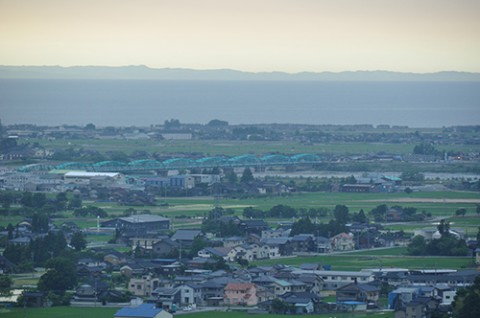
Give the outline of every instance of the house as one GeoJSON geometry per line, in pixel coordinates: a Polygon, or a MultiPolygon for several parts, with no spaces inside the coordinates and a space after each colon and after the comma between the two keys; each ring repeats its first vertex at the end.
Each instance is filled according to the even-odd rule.
{"type": "Polygon", "coordinates": [[[319,275],[311,274],[302,274],[304,275],[300,275],[295,279],[297,280],[304,283],[306,292],[308,292],[317,295],[322,295],[323,285],[324,281],[323,280],[319,275]]]}
{"type": "Polygon", "coordinates": [[[415,318],[430,317],[432,313],[438,312],[438,308],[439,304],[438,301],[431,297],[418,297],[404,304],[399,308],[395,309],[395,318],[415,318]]]}
{"type": "Polygon", "coordinates": [[[153,245],[158,242],[162,240],[163,238],[153,234],[152,234],[148,236],[147,235],[143,235],[138,237],[134,237],[130,239],[132,249],[134,250],[138,248],[144,249],[147,250],[152,250],[153,245]]]}
{"type": "Polygon", "coordinates": [[[291,238],[291,242],[293,246],[294,251],[297,252],[311,252],[315,251],[315,247],[314,236],[310,234],[299,234],[292,237],[291,238]]]}
{"type": "Polygon", "coordinates": [[[109,250],[105,255],[103,259],[105,263],[115,266],[120,265],[126,263],[127,259],[125,254],[122,253],[115,250],[109,250]]]}
{"type": "Polygon", "coordinates": [[[251,219],[253,220],[247,219],[249,220],[241,220],[239,226],[243,233],[255,233],[260,235],[263,231],[269,229],[269,225],[263,220],[259,220],[251,219]]]}
{"type": "Polygon", "coordinates": [[[171,318],[174,316],[168,312],[165,309],[157,308],[154,304],[146,303],[138,306],[124,307],[122,308],[114,314],[114,318],[171,318]]]}
{"type": "Polygon", "coordinates": [[[332,248],[335,251],[347,251],[354,250],[355,248],[355,244],[353,234],[349,233],[341,233],[331,238],[331,242],[332,248]]]}
{"type": "Polygon", "coordinates": [[[231,248],[219,247],[207,247],[197,252],[198,257],[208,258],[212,257],[213,258],[221,258],[226,259],[229,251],[231,250],[231,248]]]}
{"type": "Polygon", "coordinates": [[[236,237],[229,237],[224,239],[223,242],[224,247],[234,247],[240,245],[247,243],[246,242],[244,237],[234,236],[236,237]]]}
{"type": "Polygon", "coordinates": [[[176,287],[180,289],[181,296],[180,299],[180,304],[182,305],[186,305],[201,304],[202,302],[201,288],[202,287],[197,284],[193,283],[186,283],[176,287]]]}
{"type": "Polygon", "coordinates": [[[151,299],[157,304],[163,308],[169,310],[173,309],[180,304],[181,301],[180,296],[181,298],[180,288],[166,288],[160,287],[155,289],[155,290],[151,292],[151,299]]]}
{"type": "Polygon", "coordinates": [[[94,287],[89,284],[81,284],[76,290],[75,295],[74,297],[75,301],[95,301],[96,299],[96,292],[94,287]]]}
{"type": "Polygon", "coordinates": [[[194,240],[198,237],[204,236],[203,235],[201,231],[202,230],[194,230],[180,229],[175,232],[175,233],[171,238],[171,240],[176,242],[180,244],[182,248],[190,248],[192,245],[194,240]]]}
{"type": "Polygon", "coordinates": [[[1,255],[0,256],[0,274],[6,273],[10,273],[11,272],[15,269],[15,265],[11,262],[5,257],[1,255]]]}
{"type": "Polygon", "coordinates": [[[278,228],[276,229],[266,230],[262,231],[261,236],[262,239],[266,239],[282,237],[289,237],[290,231],[291,230],[286,230],[282,228],[278,228]]]}
{"type": "Polygon", "coordinates": [[[380,289],[376,286],[369,284],[362,284],[352,283],[341,287],[336,290],[336,301],[341,303],[347,301],[355,301],[367,303],[372,303],[376,305],[379,298],[380,289]]]}
{"type": "Polygon", "coordinates": [[[177,250],[179,250],[180,246],[180,244],[174,241],[167,237],[168,238],[163,238],[152,245],[152,250],[155,255],[161,256],[168,255],[177,250]]]}
{"type": "Polygon", "coordinates": [[[78,260],[77,264],[80,266],[84,266],[92,268],[93,267],[99,267],[103,269],[106,268],[106,263],[103,261],[90,258],[82,258],[78,260]]]}
{"type": "Polygon", "coordinates": [[[278,238],[274,238],[262,239],[261,243],[269,246],[270,248],[278,250],[278,253],[283,256],[290,255],[292,255],[294,248],[290,237],[276,237],[278,238]]]}
{"type": "Polygon", "coordinates": [[[273,292],[276,297],[280,296],[284,294],[292,291],[292,284],[285,280],[277,279],[275,278],[271,284],[270,285],[273,290],[273,292]]]}
{"type": "Polygon", "coordinates": [[[133,295],[138,296],[150,296],[153,290],[154,290],[159,287],[159,279],[155,278],[150,275],[144,275],[140,278],[131,278],[128,284],[128,291],[130,291],[133,295]]]}
{"type": "Polygon", "coordinates": [[[390,309],[394,309],[401,308],[403,304],[410,302],[418,296],[420,291],[418,287],[401,287],[391,291],[388,295],[388,308],[390,309]]]}
{"type": "Polygon", "coordinates": [[[433,286],[435,296],[438,296],[441,300],[441,301],[440,305],[445,306],[450,306],[453,301],[455,296],[457,292],[455,288],[444,284],[439,284],[434,287],[433,286]]]}
{"type": "Polygon", "coordinates": [[[257,294],[256,285],[251,283],[230,283],[225,286],[224,292],[224,303],[228,305],[240,305],[253,306],[257,305],[258,301],[257,294]]]}
{"type": "Polygon", "coordinates": [[[136,263],[128,263],[130,264],[126,264],[121,267],[120,268],[120,273],[125,276],[128,277],[132,277],[133,275],[137,275],[142,274],[145,270],[146,269],[142,266],[136,263]]]}
{"type": "Polygon", "coordinates": [[[330,253],[332,250],[332,244],[330,239],[325,237],[319,236],[315,238],[316,242],[316,249],[317,253],[330,253]]]}

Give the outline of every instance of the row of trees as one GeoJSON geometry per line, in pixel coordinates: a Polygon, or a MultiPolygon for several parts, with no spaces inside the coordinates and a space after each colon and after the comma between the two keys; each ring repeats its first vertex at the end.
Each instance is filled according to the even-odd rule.
{"type": "Polygon", "coordinates": [[[59,193],[53,198],[48,198],[45,193],[20,192],[14,191],[0,191],[0,202],[5,213],[9,213],[13,204],[21,205],[23,211],[41,211],[49,214],[70,209],[78,208],[82,206],[82,201],[79,195],[74,195],[69,198],[66,192],[59,193]]]}
{"type": "Polygon", "coordinates": [[[336,205],[333,210],[324,207],[316,208],[308,208],[310,209],[301,208],[297,209],[290,206],[280,204],[282,205],[277,205],[268,210],[262,210],[251,207],[244,208],[242,215],[246,218],[294,218],[298,217],[307,218],[325,217],[332,214],[336,221],[342,224],[345,224],[351,221],[361,223],[369,222],[363,208],[357,213],[350,214],[348,207],[344,205],[336,205]]]}

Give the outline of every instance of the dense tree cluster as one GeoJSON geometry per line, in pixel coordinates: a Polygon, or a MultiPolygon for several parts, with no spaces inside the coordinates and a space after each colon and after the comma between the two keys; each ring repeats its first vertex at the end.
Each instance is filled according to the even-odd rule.
{"type": "Polygon", "coordinates": [[[99,216],[100,218],[104,218],[108,217],[108,215],[106,211],[101,208],[94,206],[88,205],[88,206],[77,209],[74,210],[74,216],[79,217],[83,217],[90,216],[95,217],[99,216]]]}
{"type": "Polygon", "coordinates": [[[475,280],[473,285],[465,288],[459,289],[456,295],[452,304],[453,310],[453,317],[458,318],[475,318],[480,317],[480,276],[477,276],[475,280]]]}
{"type": "Polygon", "coordinates": [[[57,257],[46,261],[45,267],[48,269],[46,273],[40,277],[38,284],[38,289],[42,291],[51,291],[57,294],[63,294],[67,290],[73,288],[77,284],[76,268],[75,263],[71,259],[64,257],[57,257]]]}
{"type": "Polygon", "coordinates": [[[421,255],[444,256],[465,256],[468,254],[469,250],[464,240],[458,238],[450,232],[450,223],[442,220],[437,227],[441,237],[437,239],[433,239],[429,242],[426,242],[425,238],[421,236],[415,236],[412,240],[407,249],[408,254],[413,255],[421,255]]]}
{"type": "Polygon", "coordinates": [[[80,197],[75,195],[70,197],[64,192],[59,193],[53,198],[48,196],[44,193],[39,193],[11,191],[0,191],[0,203],[2,206],[0,213],[9,214],[22,214],[28,217],[33,215],[34,211],[40,214],[44,213],[49,215],[66,210],[67,209],[80,208],[82,204],[82,201],[80,197]],[[19,207],[14,207],[14,205],[21,206],[19,207]]]}
{"type": "Polygon", "coordinates": [[[216,207],[208,213],[207,218],[203,221],[202,226],[202,231],[214,233],[217,237],[227,237],[243,235],[239,227],[231,221],[220,221],[219,219],[224,216],[233,215],[234,211],[229,209],[224,209],[220,207],[216,207]]]}
{"type": "Polygon", "coordinates": [[[64,234],[60,231],[50,231],[47,235],[38,237],[31,241],[29,245],[15,244],[8,244],[3,253],[5,257],[18,266],[18,270],[22,270],[34,266],[43,266],[48,259],[59,256],[66,250],[67,244],[64,234]]]}
{"type": "Polygon", "coordinates": [[[416,145],[413,150],[414,155],[415,154],[426,155],[440,155],[443,153],[442,152],[437,150],[432,143],[422,143],[417,145],[416,145]]]}

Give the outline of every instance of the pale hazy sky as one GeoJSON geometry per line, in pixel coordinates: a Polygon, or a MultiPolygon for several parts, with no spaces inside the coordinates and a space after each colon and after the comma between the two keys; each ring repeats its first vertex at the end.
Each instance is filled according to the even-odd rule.
{"type": "Polygon", "coordinates": [[[0,65],[103,65],[114,66],[143,64],[154,68],[173,67],[204,69],[228,68],[249,71],[283,71],[290,72],[313,71],[386,70],[409,72],[432,72],[446,70],[480,72],[480,0],[234,0],[0,0],[0,65]]]}

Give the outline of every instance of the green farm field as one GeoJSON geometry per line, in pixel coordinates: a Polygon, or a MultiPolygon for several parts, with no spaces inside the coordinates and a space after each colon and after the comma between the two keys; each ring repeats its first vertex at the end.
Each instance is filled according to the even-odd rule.
{"type": "MultiPolygon", "coordinates": [[[[0,316],[6,318],[21,318],[25,317],[30,318],[82,318],[86,317],[93,318],[111,318],[120,309],[116,308],[88,308],[66,307],[53,307],[49,308],[28,308],[25,316],[22,308],[16,308],[9,310],[0,310],[0,316]]],[[[233,318],[249,318],[253,317],[262,318],[282,318],[289,317],[286,315],[262,314],[252,315],[245,312],[235,311],[223,312],[225,311],[207,311],[209,312],[188,313],[190,314],[181,315],[188,318],[222,318],[226,317],[233,318]]],[[[310,315],[307,317],[318,318],[326,318],[330,317],[345,318],[393,318],[393,312],[380,312],[378,313],[342,313],[315,315],[310,315]]]]}
{"type": "Polygon", "coordinates": [[[405,268],[414,269],[435,268],[460,269],[474,267],[473,259],[470,257],[417,257],[404,255],[406,248],[400,247],[386,249],[378,249],[338,254],[327,254],[316,256],[307,256],[286,258],[271,260],[258,261],[253,264],[259,266],[268,265],[272,265],[280,263],[287,265],[297,266],[306,263],[319,263],[323,265],[330,265],[332,270],[345,271],[358,271],[368,268],[405,268]]]}
{"type": "MultiPolygon", "coordinates": [[[[217,312],[210,312],[194,313],[185,315],[186,318],[223,318],[227,317],[232,318],[250,318],[254,317],[259,318],[274,318],[297,317],[290,315],[268,314],[257,314],[253,315],[245,312],[234,311],[226,312],[217,312]]],[[[330,314],[312,315],[308,315],[308,317],[317,318],[332,318],[330,317],[342,318],[389,318],[393,317],[393,312],[381,312],[379,313],[336,313],[330,314]]]]}
{"type": "MultiPolygon", "coordinates": [[[[133,140],[114,139],[102,140],[98,139],[84,140],[80,139],[60,140],[54,140],[34,139],[27,140],[31,143],[36,142],[48,149],[50,148],[57,149],[80,148],[88,150],[96,150],[103,154],[113,151],[119,151],[129,154],[136,151],[145,151],[151,153],[163,153],[167,154],[178,153],[193,153],[204,154],[208,156],[215,156],[220,155],[233,156],[250,153],[260,155],[272,153],[292,154],[305,153],[315,153],[319,154],[324,153],[348,155],[352,154],[373,153],[382,152],[402,154],[411,153],[416,144],[412,143],[377,143],[343,142],[308,145],[299,142],[287,141],[241,141],[227,140],[223,141],[213,140],[179,140],[173,141],[133,140]]],[[[439,150],[471,152],[472,151],[478,151],[478,146],[461,144],[439,146],[439,150]]]]}
{"type": "Polygon", "coordinates": [[[0,316],[3,318],[73,318],[82,318],[86,317],[91,318],[113,318],[113,316],[120,308],[90,308],[68,307],[51,307],[49,308],[27,308],[24,316],[24,312],[23,308],[16,308],[8,310],[0,310],[0,316]]]}

